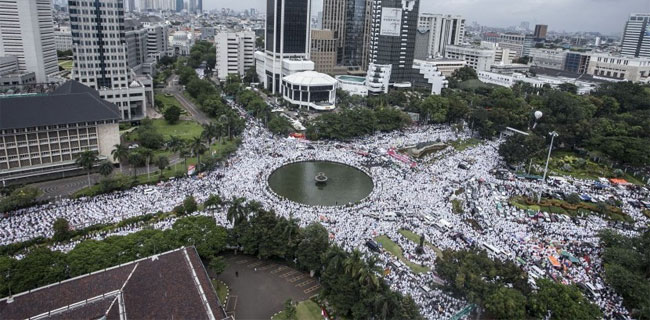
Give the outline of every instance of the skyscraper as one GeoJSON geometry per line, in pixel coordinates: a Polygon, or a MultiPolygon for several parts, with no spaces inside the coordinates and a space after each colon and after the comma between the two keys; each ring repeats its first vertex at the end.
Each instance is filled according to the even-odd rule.
{"type": "Polygon", "coordinates": [[[391,65],[390,78],[390,82],[394,84],[399,84],[411,81],[414,74],[413,64],[416,32],[418,18],[419,4],[419,0],[373,0],[372,7],[372,18],[370,49],[370,63],[374,65],[391,65]]]}
{"type": "Polygon", "coordinates": [[[333,31],[333,36],[336,41],[337,53],[337,63],[341,64],[343,60],[343,50],[345,42],[346,26],[346,0],[323,0],[323,6],[322,29],[333,31]]]}
{"type": "Polygon", "coordinates": [[[372,7],[372,0],[347,0],[346,9],[345,32],[345,38],[343,50],[343,58],[342,65],[347,66],[360,66],[362,70],[366,70],[368,63],[368,59],[370,36],[370,22],[371,18],[370,11],[372,7]]]}
{"type": "Polygon", "coordinates": [[[182,0],[175,0],[176,4],[175,8],[176,12],[179,12],[183,10],[184,5],[184,1],[182,0]]]}
{"type": "Polygon", "coordinates": [[[458,15],[448,15],[425,13],[421,13],[418,18],[418,23],[417,27],[418,33],[417,47],[423,49],[416,52],[416,58],[421,59],[438,56],[443,56],[446,45],[460,45],[464,41],[465,25],[465,19],[458,15]],[[420,37],[423,33],[426,36],[420,37]]]}
{"type": "Polygon", "coordinates": [[[308,70],[313,70],[313,62],[309,61],[310,45],[310,22],[311,0],[267,0],[265,40],[265,52],[256,52],[257,63],[256,70],[264,87],[274,93],[279,90],[282,77],[292,73],[308,70]]]}
{"type": "Polygon", "coordinates": [[[546,25],[537,24],[535,27],[534,33],[533,35],[535,39],[546,39],[548,26],[546,25]]]}
{"type": "Polygon", "coordinates": [[[74,63],[71,77],[85,85],[97,90],[103,98],[116,104],[119,108],[124,120],[139,119],[146,115],[147,96],[151,91],[151,87],[147,91],[141,79],[137,79],[129,64],[137,63],[138,59],[134,57],[129,58],[129,45],[133,44],[136,49],[131,55],[139,55],[143,59],[142,48],[138,54],[137,47],[146,47],[146,33],[141,36],[127,37],[127,28],[124,17],[124,0],[109,0],[79,1],[69,0],[69,7],[73,44],[73,57],[74,63]]]}
{"type": "Polygon", "coordinates": [[[622,54],[629,56],[640,57],[650,57],[650,13],[641,14],[641,13],[632,14],[626,23],[623,38],[621,44],[622,50],[622,54]]]}
{"type": "Polygon", "coordinates": [[[17,56],[18,66],[20,72],[34,72],[38,83],[46,83],[48,75],[58,72],[57,55],[52,16],[52,0],[2,0],[0,4],[0,56],[17,56]]]}

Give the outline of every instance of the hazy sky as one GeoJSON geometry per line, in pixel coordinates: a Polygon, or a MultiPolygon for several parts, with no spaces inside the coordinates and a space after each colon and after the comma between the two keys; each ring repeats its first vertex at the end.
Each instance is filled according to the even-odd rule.
{"type": "MultiPolygon", "coordinates": [[[[529,21],[532,25],[536,23],[548,24],[550,30],[559,31],[597,31],[605,33],[622,33],[625,21],[631,12],[650,12],[650,0],[421,0],[421,12],[460,14],[464,16],[470,24],[473,20],[483,25],[494,26],[504,26],[518,25],[522,21],[529,21]]],[[[242,9],[251,8],[264,9],[266,0],[203,0],[205,10],[227,7],[234,9],[242,9]]],[[[322,0],[313,0],[314,12],[319,11],[318,7],[322,7],[322,0]]]]}

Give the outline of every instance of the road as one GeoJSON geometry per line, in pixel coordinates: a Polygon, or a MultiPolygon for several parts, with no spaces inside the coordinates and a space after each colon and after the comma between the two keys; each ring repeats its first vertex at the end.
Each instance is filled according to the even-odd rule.
{"type": "Polygon", "coordinates": [[[204,113],[192,102],[183,95],[182,90],[182,86],[176,85],[178,79],[178,75],[173,75],[167,80],[166,86],[163,90],[164,93],[172,94],[178,100],[181,105],[198,123],[203,124],[207,124],[211,122],[210,118],[204,113]]]}

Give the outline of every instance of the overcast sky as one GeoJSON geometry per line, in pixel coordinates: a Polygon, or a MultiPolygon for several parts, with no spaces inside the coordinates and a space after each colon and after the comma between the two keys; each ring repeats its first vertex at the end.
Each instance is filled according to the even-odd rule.
{"type": "MultiPolygon", "coordinates": [[[[463,15],[469,23],[475,21],[482,25],[500,27],[519,25],[521,21],[529,21],[532,26],[537,23],[549,25],[549,29],[555,31],[596,31],[606,33],[622,33],[625,21],[631,12],[650,12],[650,0],[421,0],[421,12],[459,14],[463,15]]],[[[227,7],[239,10],[250,8],[264,10],[266,0],[203,0],[205,9],[211,9],[227,7]]],[[[314,12],[320,11],[319,7],[322,7],[322,0],[313,0],[314,12]]]]}

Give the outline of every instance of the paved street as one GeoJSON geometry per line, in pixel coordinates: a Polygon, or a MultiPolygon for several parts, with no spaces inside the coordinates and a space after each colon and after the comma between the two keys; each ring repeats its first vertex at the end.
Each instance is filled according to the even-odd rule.
{"type": "Polygon", "coordinates": [[[178,79],[178,75],[174,75],[169,78],[167,82],[166,87],[162,92],[172,94],[177,99],[182,106],[192,117],[194,119],[201,124],[206,124],[211,122],[210,118],[205,114],[192,102],[189,99],[185,98],[182,92],[182,87],[179,85],[175,85],[178,79]]]}
{"type": "Polygon", "coordinates": [[[308,273],[301,272],[282,264],[266,260],[260,260],[254,257],[245,255],[230,255],[225,257],[228,265],[224,273],[220,275],[219,279],[225,282],[230,288],[230,297],[226,303],[227,314],[234,314],[236,319],[268,319],[275,313],[283,310],[285,301],[290,298],[297,302],[305,300],[319,292],[321,287],[317,278],[311,278],[308,273]],[[234,273],[238,271],[238,278],[234,273]]]}

